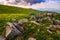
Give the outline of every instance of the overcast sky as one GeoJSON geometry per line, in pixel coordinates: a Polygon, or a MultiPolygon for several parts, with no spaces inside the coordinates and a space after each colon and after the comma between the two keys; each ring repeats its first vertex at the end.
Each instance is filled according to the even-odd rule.
{"type": "MultiPolygon", "coordinates": [[[[41,2],[43,1],[41,0],[39,4],[37,1],[37,3],[30,5],[25,5],[27,6],[22,5],[22,7],[34,8],[55,8],[60,9],[60,0],[42,0],[44,1],[46,2],[41,2]]],[[[7,2],[5,0],[0,0],[0,4],[5,4],[7,2]]],[[[20,4],[19,6],[21,6],[20,4]]],[[[7,3],[7,4],[8,4],[9,3],[7,3]]]]}

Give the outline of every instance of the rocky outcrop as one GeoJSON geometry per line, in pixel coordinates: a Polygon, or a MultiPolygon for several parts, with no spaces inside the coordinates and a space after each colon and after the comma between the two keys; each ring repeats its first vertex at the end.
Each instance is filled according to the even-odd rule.
{"type": "Polygon", "coordinates": [[[54,33],[53,32],[60,34],[60,25],[49,25],[51,26],[47,27],[47,31],[50,33],[54,33]]]}
{"type": "Polygon", "coordinates": [[[8,37],[12,36],[16,36],[22,33],[23,33],[24,29],[23,25],[21,24],[24,23],[25,23],[29,20],[25,19],[22,19],[18,21],[15,19],[13,19],[12,22],[7,22],[6,31],[5,35],[6,34],[5,36],[8,37]]]}
{"type": "MultiPolygon", "coordinates": [[[[30,18],[29,19],[25,19],[25,18],[24,19],[20,19],[20,20],[12,19],[12,21],[11,22],[7,22],[7,26],[6,26],[6,32],[5,32],[5,36],[8,39],[9,37],[14,36],[16,38],[16,40],[23,40],[23,37],[22,36],[23,36],[23,34],[26,28],[25,27],[27,26],[25,24],[29,22],[35,25],[35,26],[43,26],[44,28],[47,28],[47,30],[46,30],[48,32],[51,33],[51,34],[55,32],[56,33],[60,34],[60,21],[55,19],[53,17],[57,15],[53,15],[52,13],[50,14],[48,13],[47,15],[43,15],[39,13],[40,14],[34,15],[34,13],[30,14],[30,18]],[[45,27],[45,24],[43,24],[44,19],[45,21],[48,21],[51,22],[52,24],[47,27],[47,26],[45,27]],[[20,36],[21,38],[19,39],[18,35],[22,35],[20,36]],[[45,16],[47,16],[45,17],[45,16]],[[21,39],[22,38],[22,39],[21,39]]],[[[33,37],[28,38],[28,40],[37,40],[34,38],[33,37]]],[[[40,32],[40,29],[37,30],[40,32]]],[[[2,39],[1,40],[2,40],[2,39]]]]}

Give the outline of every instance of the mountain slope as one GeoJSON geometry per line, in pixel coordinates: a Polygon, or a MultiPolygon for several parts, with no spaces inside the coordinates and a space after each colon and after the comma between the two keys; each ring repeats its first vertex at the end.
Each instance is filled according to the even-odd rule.
{"type": "Polygon", "coordinates": [[[15,7],[10,6],[0,5],[0,14],[3,13],[15,13],[13,14],[18,13],[18,14],[22,13],[27,14],[25,13],[33,12],[37,13],[38,11],[30,9],[21,8],[15,7]]]}
{"type": "Polygon", "coordinates": [[[18,19],[16,20],[24,18],[29,18],[29,13],[33,12],[34,13],[36,14],[41,12],[31,9],[28,9],[15,7],[3,5],[0,5],[0,34],[4,35],[4,32],[6,25],[7,22],[12,20],[13,19],[18,19]]]}
{"type": "MultiPolygon", "coordinates": [[[[0,5],[0,35],[4,35],[5,32],[5,28],[7,24],[7,22],[11,22],[12,21],[12,19],[17,19],[18,20],[25,18],[29,19],[30,17],[29,13],[33,12],[35,15],[39,13],[44,14],[49,12],[39,12],[40,11],[32,10],[32,9],[18,8],[18,7],[12,7],[12,6],[4,6],[4,5],[0,5]]],[[[36,38],[37,40],[60,40],[60,34],[56,34],[56,33],[51,34],[46,31],[48,29],[44,28],[45,26],[43,27],[43,26],[41,26],[42,24],[40,26],[35,25],[29,22],[29,23],[24,24],[27,26],[27,30],[25,30],[25,32],[23,33],[24,40],[27,40],[28,39],[28,37],[33,37],[36,38]],[[38,30],[38,29],[40,29],[38,30]],[[39,31],[39,32],[38,31],[39,31]]],[[[42,23],[46,24],[46,27],[48,24],[50,25],[50,22],[47,21],[44,21],[42,23]]],[[[60,15],[59,14],[57,16],[55,16],[55,18],[60,20],[60,15]]],[[[11,37],[10,40],[13,40],[11,37]]],[[[20,36],[18,38],[20,38],[20,36]]],[[[45,16],[44,17],[45,17],[45,16]]]]}

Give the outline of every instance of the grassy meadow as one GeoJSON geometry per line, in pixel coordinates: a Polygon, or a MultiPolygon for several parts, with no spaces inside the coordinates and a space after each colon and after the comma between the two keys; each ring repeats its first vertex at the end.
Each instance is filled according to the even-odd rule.
{"type": "MultiPolygon", "coordinates": [[[[29,14],[31,12],[35,13],[35,16],[36,14],[41,13],[41,14],[45,14],[49,12],[40,12],[40,11],[32,10],[32,9],[24,9],[25,8],[11,7],[11,6],[4,6],[4,5],[0,5],[0,35],[4,35],[5,32],[6,23],[12,20],[12,19],[16,19],[18,20],[23,18],[29,18],[30,15],[29,14]]],[[[51,34],[46,31],[48,29],[44,28],[41,26],[34,27],[34,25],[30,23],[25,24],[28,26],[28,29],[25,31],[25,33],[24,33],[24,40],[27,40],[28,37],[31,35],[36,38],[37,40],[60,40],[60,34],[56,34],[56,33],[51,34]],[[40,29],[41,31],[39,32],[37,30],[40,29]],[[34,32],[34,33],[33,32],[34,32]],[[32,33],[33,33],[33,34],[32,33]]],[[[57,16],[55,16],[54,18],[60,20],[60,14],[57,15],[57,16]]],[[[43,23],[46,23],[48,25],[48,22],[47,21],[43,23]]],[[[12,40],[12,39],[11,40],[12,40]]]]}

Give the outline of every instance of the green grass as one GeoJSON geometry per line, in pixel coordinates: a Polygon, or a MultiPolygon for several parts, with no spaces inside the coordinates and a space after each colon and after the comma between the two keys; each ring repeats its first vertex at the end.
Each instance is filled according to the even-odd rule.
{"type": "Polygon", "coordinates": [[[4,13],[2,14],[6,13],[4,14],[27,14],[31,12],[38,13],[38,11],[34,10],[32,12],[32,9],[28,10],[30,9],[21,8],[9,6],[0,5],[0,14],[4,13]]]}
{"type": "Polygon", "coordinates": [[[56,18],[54,19],[60,20],[60,14],[57,15],[53,17],[56,18]]]}
{"type": "Polygon", "coordinates": [[[4,31],[3,31],[5,27],[7,22],[11,21],[13,19],[18,19],[16,20],[24,18],[28,18],[29,15],[25,14],[0,14],[0,34],[3,34],[4,31]]]}
{"type": "MultiPolygon", "coordinates": [[[[0,5],[0,35],[4,35],[5,31],[6,23],[12,20],[13,19],[17,19],[17,20],[21,19],[26,18],[28,19],[30,15],[28,14],[31,12],[35,13],[35,15],[39,13],[44,14],[49,13],[47,12],[41,12],[31,9],[20,8],[16,7],[8,6],[0,5]]],[[[29,39],[27,38],[31,36],[36,38],[38,40],[60,40],[60,34],[53,33],[53,34],[48,33],[46,28],[42,27],[41,25],[39,26],[34,26],[34,24],[33,24],[29,22],[25,24],[27,27],[27,28],[24,33],[23,36],[24,40],[25,40],[29,39]],[[38,28],[40,31],[38,33],[38,28]]],[[[48,21],[43,21],[44,24],[48,25],[52,24],[48,21]]],[[[60,20],[60,15],[58,15],[53,18],[60,20]]],[[[11,38],[11,40],[12,40],[12,39],[11,38]]]]}

